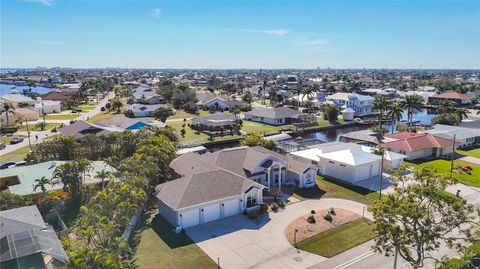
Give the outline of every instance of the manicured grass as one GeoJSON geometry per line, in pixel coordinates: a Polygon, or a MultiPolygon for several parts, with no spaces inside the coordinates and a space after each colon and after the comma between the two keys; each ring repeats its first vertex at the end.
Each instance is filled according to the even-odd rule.
{"type": "Polygon", "coordinates": [[[333,179],[327,178],[321,176],[317,176],[317,184],[315,187],[307,189],[298,189],[293,193],[294,197],[303,200],[308,199],[331,198],[338,198],[351,200],[368,205],[372,204],[378,197],[379,194],[376,192],[372,192],[369,190],[358,186],[352,185],[347,184],[333,179]]]}
{"type": "Polygon", "coordinates": [[[45,120],[71,120],[77,118],[79,116],[78,113],[73,113],[69,114],[48,114],[45,116],[45,120]]]}
{"type": "MultiPolygon", "coordinates": [[[[454,161],[454,166],[459,166],[463,167],[466,165],[470,166],[473,169],[471,174],[462,173],[454,169],[453,172],[453,177],[459,180],[462,184],[473,186],[480,187],[480,166],[460,161],[454,161]]],[[[450,171],[451,161],[447,160],[440,159],[436,160],[423,162],[420,161],[410,162],[405,161],[404,164],[412,167],[417,168],[427,165],[429,165],[435,168],[437,172],[443,174],[450,175],[450,171]]]]}
{"type": "MultiPolygon", "coordinates": [[[[167,118],[167,121],[171,119],[175,119],[192,118],[202,116],[207,116],[212,114],[208,111],[200,110],[198,110],[199,114],[191,114],[182,110],[177,110],[175,114],[176,115],[170,116],[171,117],[167,118]]],[[[223,113],[229,114],[231,113],[227,111],[223,113]]]]}
{"type": "Polygon", "coordinates": [[[249,133],[259,133],[263,135],[264,134],[275,134],[279,133],[279,127],[269,125],[257,122],[250,121],[246,120],[242,120],[242,127],[241,129],[249,133]]]}
{"type": "Polygon", "coordinates": [[[373,223],[369,220],[365,218],[363,218],[347,223],[311,237],[297,243],[297,247],[300,249],[329,258],[374,238],[374,234],[372,231],[373,227],[373,223]]]}
{"type": "MultiPolygon", "coordinates": [[[[58,127],[62,124],[52,123],[47,123],[44,129],[45,130],[50,130],[56,127],[58,127]]],[[[28,126],[28,130],[31,131],[41,131],[41,128],[36,124],[29,124],[28,126]]],[[[27,127],[24,125],[22,125],[19,129],[18,131],[27,131],[27,127]]]]}
{"type": "Polygon", "coordinates": [[[111,111],[110,114],[108,111],[104,111],[102,112],[101,112],[92,117],[91,116],[89,120],[88,118],[88,122],[92,122],[92,123],[97,121],[106,120],[112,117],[117,113],[115,111],[111,111]]]}
{"type": "Polygon", "coordinates": [[[16,162],[23,161],[26,155],[30,150],[29,146],[26,146],[6,154],[3,154],[0,150],[0,163],[4,163],[10,161],[14,161],[16,162]]]}
{"type": "Polygon", "coordinates": [[[179,234],[175,234],[172,226],[163,219],[160,215],[156,215],[150,222],[148,221],[143,229],[138,236],[139,243],[134,256],[134,262],[138,269],[161,268],[177,269],[198,268],[217,268],[216,263],[207,256],[188,236],[183,233],[179,234]]]}
{"type": "Polygon", "coordinates": [[[80,105],[79,108],[82,112],[87,112],[92,110],[97,106],[95,105],[80,105]]]}
{"type": "Polygon", "coordinates": [[[477,149],[473,149],[457,150],[458,155],[459,154],[469,156],[479,158],[480,160],[480,148],[475,148],[477,149]]]}
{"type": "MultiPolygon", "coordinates": [[[[186,132],[184,137],[181,136],[181,131],[183,127],[184,121],[181,121],[167,122],[167,125],[173,128],[177,133],[180,140],[181,141],[189,144],[194,145],[206,142],[210,141],[209,140],[209,136],[206,134],[201,132],[197,133],[189,127],[188,128],[188,124],[191,124],[191,120],[187,120],[185,123],[186,124],[185,129],[186,132]]],[[[240,135],[234,135],[226,134],[222,137],[223,136],[214,136],[212,141],[226,140],[228,139],[239,138],[242,136],[240,135]]]]}

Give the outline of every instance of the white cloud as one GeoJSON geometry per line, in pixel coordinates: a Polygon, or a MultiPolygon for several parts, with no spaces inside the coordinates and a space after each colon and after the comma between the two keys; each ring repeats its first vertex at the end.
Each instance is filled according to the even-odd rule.
{"type": "Polygon", "coordinates": [[[297,41],[297,46],[304,47],[317,47],[322,46],[328,44],[328,40],[324,39],[307,39],[309,40],[304,39],[304,40],[297,41]]]}
{"type": "Polygon", "coordinates": [[[38,3],[42,4],[46,6],[52,6],[54,2],[54,0],[26,0],[29,2],[38,3]]]}
{"type": "Polygon", "coordinates": [[[288,34],[288,30],[282,29],[263,30],[248,29],[240,30],[241,31],[248,32],[261,33],[271,35],[280,36],[284,36],[288,34]]]}
{"type": "Polygon", "coordinates": [[[155,18],[159,18],[162,12],[163,11],[159,8],[155,8],[153,11],[153,17],[155,18]]]}

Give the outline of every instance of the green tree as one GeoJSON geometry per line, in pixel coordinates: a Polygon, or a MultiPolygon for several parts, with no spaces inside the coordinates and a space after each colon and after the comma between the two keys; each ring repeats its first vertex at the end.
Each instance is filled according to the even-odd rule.
{"type": "Polygon", "coordinates": [[[412,127],[413,121],[413,116],[414,112],[419,111],[421,110],[423,103],[423,99],[420,95],[414,94],[412,95],[407,95],[402,102],[402,107],[407,110],[407,114],[408,120],[407,118],[409,130],[410,132],[412,127]]]}
{"type": "Polygon", "coordinates": [[[39,122],[36,124],[36,127],[40,129],[42,131],[44,131],[46,129],[47,125],[48,124],[43,121],[39,122]]]}
{"type": "Polygon", "coordinates": [[[96,174],[96,178],[99,178],[101,181],[102,189],[106,188],[105,187],[105,182],[104,184],[105,179],[109,178],[111,176],[111,172],[104,169],[100,170],[102,171],[97,171],[96,174]]]}
{"type": "Polygon", "coordinates": [[[276,145],[274,141],[272,140],[263,139],[261,135],[257,133],[252,133],[244,138],[241,142],[241,145],[250,146],[250,147],[259,146],[264,147],[271,150],[275,150],[276,149],[276,145]]]}
{"type": "Polygon", "coordinates": [[[430,166],[426,166],[414,171],[413,176],[408,177],[404,175],[404,168],[394,175],[394,192],[373,203],[369,208],[373,215],[375,224],[374,231],[377,236],[374,240],[374,249],[388,256],[396,252],[415,268],[422,267],[425,259],[436,259],[430,255],[444,242],[448,247],[460,250],[464,247],[459,242],[468,242],[473,238],[472,225],[479,225],[476,221],[478,215],[473,206],[468,204],[462,199],[445,192],[446,187],[456,183],[455,180],[443,174],[436,173],[435,169],[430,166]],[[455,230],[459,232],[450,233],[455,230]]]}
{"type": "Polygon", "coordinates": [[[378,116],[379,128],[382,129],[382,121],[386,112],[390,106],[390,102],[386,96],[382,96],[380,97],[376,97],[373,102],[373,109],[374,109],[378,110],[379,114],[378,116]]]}
{"type": "Polygon", "coordinates": [[[114,110],[116,110],[116,113],[120,113],[123,106],[123,104],[120,98],[118,97],[116,97],[112,100],[110,100],[111,104],[111,108],[114,110]]]}
{"type": "Polygon", "coordinates": [[[165,122],[167,118],[173,115],[173,112],[171,108],[167,107],[161,107],[152,112],[152,116],[157,119],[158,119],[163,122],[165,122]]]}
{"type": "Polygon", "coordinates": [[[442,99],[444,100],[439,101],[436,106],[437,112],[441,114],[446,113],[447,113],[451,112],[452,108],[452,101],[451,101],[447,99],[442,99]]]}
{"type": "Polygon", "coordinates": [[[328,104],[326,106],[325,104],[322,110],[324,119],[325,119],[331,122],[336,122],[340,113],[340,112],[337,106],[328,104]]]}
{"type": "Polygon", "coordinates": [[[27,206],[32,204],[33,202],[30,196],[24,196],[16,195],[11,193],[7,190],[3,190],[1,191],[0,192],[0,211],[16,208],[27,206]]]}
{"type": "Polygon", "coordinates": [[[439,115],[438,115],[432,119],[432,123],[440,124],[449,125],[455,126],[460,124],[461,122],[461,118],[455,113],[443,113],[439,115]]]}
{"type": "Polygon", "coordinates": [[[464,108],[457,108],[454,113],[460,118],[460,121],[466,118],[468,118],[469,114],[469,113],[468,109],[464,108]]]}
{"type": "Polygon", "coordinates": [[[390,104],[389,110],[386,116],[392,120],[392,133],[394,133],[396,123],[400,121],[402,117],[403,109],[401,103],[400,103],[397,101],[390,104]]]}
{"type": "Polygon", "coordinates": [[[51,180],[44,176],[40,177],[42,178],[35,179],[34,183],[35,183],[34,187],[34,191],[36,191],[38,187],[39,188],[40,188],[43,194],[44,198],[48,197],[47,196],[47,193],[46,186],[51,185],[53,185],[52,184],[51,180]]]}
{"type": "Polygon", "coordinates": [[[252,106],[251,105],[253,101],[253,97],[252,94],[248,91],[243,95],[242,100],[242,101],[248,104],[248,106],[252,106]]]}
{"type": "Polygon", "coordinates": [[[63,183],[63,187],[64,191],[68,191],[71,195],[75,197],[79,197],[81,193],[82,189],[82,180],[80,174],[80,170],[76,162],[67,162],[60,165],[55,168],[53,175],[53,177],[59,179],[63,183]]]}
{"type": "Polygon", "coordinates": [[[3,108],[1,113],[5,113],[6,117],[6,125],[9,126],[10,124],[10,114],[15,114],[15,108],[12,103],[8,102],[4,102],[2,106],[3,108]]]}

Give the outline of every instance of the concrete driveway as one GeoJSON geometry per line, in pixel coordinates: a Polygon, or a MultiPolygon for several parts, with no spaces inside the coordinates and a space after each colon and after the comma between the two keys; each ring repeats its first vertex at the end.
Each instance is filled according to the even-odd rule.
{"type": "MultiPolygon", "coordinates": [[[[291,222],[313,210],[327,209],[332,207],[346,209],[361,215],[365,205],[353,201],[338,199],[323,198],[318,200],[308,200],[289,205],[283,210],[279,210],[276,214],[272,212],[258,224],[243,215],[239,215],[186,229],[187,235],[210,257],[216,262],[219,257],[221,269],[254,268],[307,268],[326,260],[327,258],[303,251],[297,251],[287,240],[284,234],[284,230],[291,222]]],[[[370,214],[365,210],[365,216],[371,218],[370,214]]]]}

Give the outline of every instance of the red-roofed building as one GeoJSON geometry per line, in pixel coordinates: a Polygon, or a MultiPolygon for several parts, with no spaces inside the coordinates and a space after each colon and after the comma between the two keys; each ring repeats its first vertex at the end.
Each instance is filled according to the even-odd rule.
{"type": "Polygon", "coordinates": [[[43,100],[62,101],[66,101],[71,100],[75,91],[63,91],[59,92],[55,91],[52,91],[48,93],[43,95],[42,98],[43,100]]]}
{"type": "Polygon", "coordinates": [[[437,136],[429,134],[424,134],[405,132],[390,134],[385,135],[386,139],[385,138],[384,146],[390,151],[403,154],[407,156],[406,160],[411,160],[423,158],[440,157],[446,157],[452,154],[453,150],[453,141],[437,136]]]}
{"type": "Polygon", "coordinates": [[[471,98],[467,95],[463,94],[453,91],[448,91],[450,92],[445,92],[428,98],[430,103],[435,103],[442,100],[449,100],[457,104],[458,105],[463,105],[468,104],[471,102],[471,98]]]}

